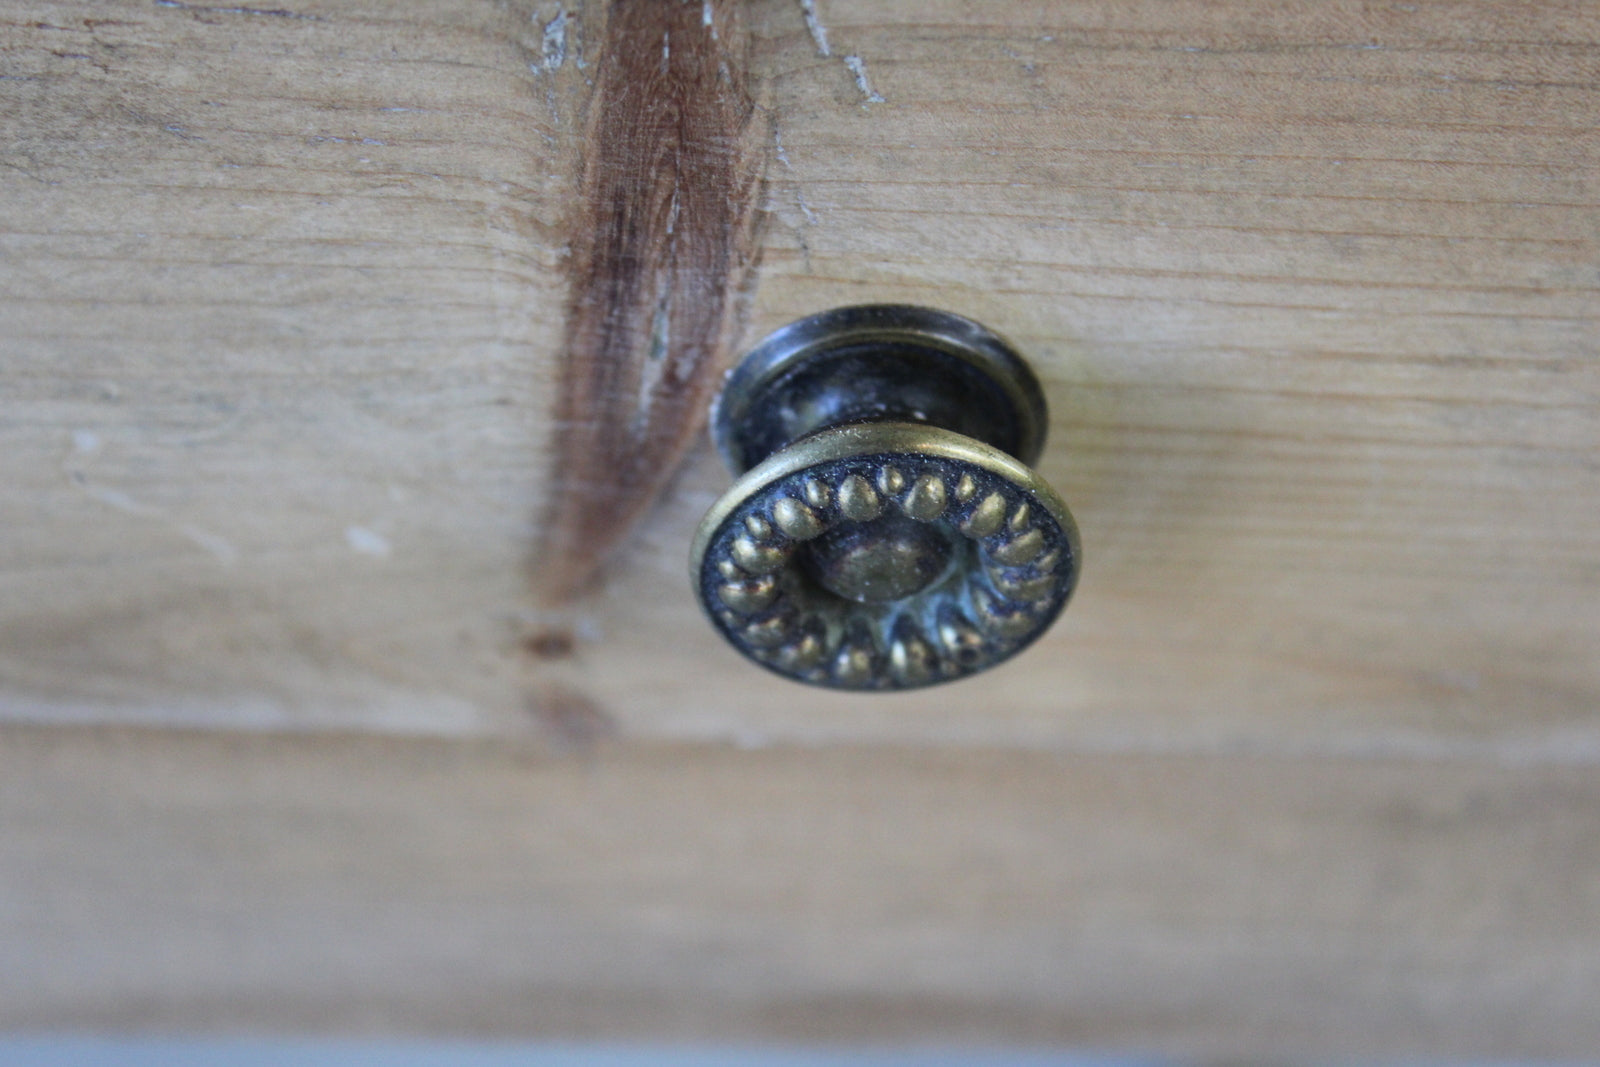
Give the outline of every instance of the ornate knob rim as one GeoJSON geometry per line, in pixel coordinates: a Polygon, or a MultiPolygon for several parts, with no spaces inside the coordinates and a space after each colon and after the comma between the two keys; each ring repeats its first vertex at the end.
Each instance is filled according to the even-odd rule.
{"type": "Polygon", "coordinates": [[[887,691],[911,689],[972,675],[1017,654],[1051,625],[1075,589],[1082,558],[1078,532],[1067,507],[1047,484],[1016,458],[964,435],[918,423],[855,423],[815,433],[770,456],[738,479],[701,521],[691,551],[691,577],[707,615],[730,643],[755,662],[791,679],[832,688],[887,691]],[[918,524],[949,547],[950,561],[923,589],[889,602],[857,602],[824,589],[805,565],[808,548],[834,529],[864,527],[889,519],[918,524]]]}

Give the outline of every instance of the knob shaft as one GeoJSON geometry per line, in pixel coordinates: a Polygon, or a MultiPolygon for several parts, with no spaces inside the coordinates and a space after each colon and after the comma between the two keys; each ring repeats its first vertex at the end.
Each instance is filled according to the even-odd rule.
{"type": "Polygon", "coordinates": [[[1028,466],[1042,449],[1048,415],[1037,379],[1008,343],[975,322],[946,312],[900,305],[839,308],[792,323],[767,338],[732,373],[713,409],[712,435],[738,479],[702,519],[691,553],[691,579],[712,622],[732,645],[764,667],[799,681],[842,689],[899,690],[953,680],[985,669],[1019,652],[1054,621],[1076,585],[1081,553],[1075,525],[1064,503],[1028,466]]]}

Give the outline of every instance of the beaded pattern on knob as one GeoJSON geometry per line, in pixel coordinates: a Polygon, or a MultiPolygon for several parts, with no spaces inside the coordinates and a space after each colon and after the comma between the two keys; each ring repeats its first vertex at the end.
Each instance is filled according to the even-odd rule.
{"type": "Polygon", "coordinates": [[[907,689],[954,679],[982,670],[1021,650],[1053,622],[1072,590],[1077,570],[1073,536],[1030,491],[992,470],[944,456],[903,453],[830,460],[779,478],[752,494],[723,521],[708,543],[701,567],[702,600],[733,645],[774,671],[801,681],[845,689],[907,689]],[[868,524],[895,513],[938,530],[947,540],[954,558],[926,588],[888,603],[862,603],[828,592],[807,572],[802,560],[807,544],[846,523],[868,524]]]}

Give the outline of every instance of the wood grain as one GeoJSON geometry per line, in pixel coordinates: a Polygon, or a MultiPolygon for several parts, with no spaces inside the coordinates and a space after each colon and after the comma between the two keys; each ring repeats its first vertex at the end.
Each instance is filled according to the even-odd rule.
{"type": "Polygon", "coordinates": [[[752,121],[756,105],[749,95],[744,21],[736,4],[668,4],[619,0],[608,7],[590,101],[581,197],[571,236],[571,286],[558,406],[554,415],[548,516],[543,528],[535,579],[546,600],[564,603],[585,587],[674,475],[705,422],[707,406],[727,366],[757,248],[758,195],[771,141],[770,131],[752,121]]]}
{"type": "MultiPolygon", "coordinates": [[[[1585,5],[1170,5],[1158,17],[1142,8],[1038,4],[979,15],[960,5],[843,5],[762,3],[727,11],[726,49],[746,48],[750,98],[771,101],[745,132],[773,131],[762,275],[745,340],[801,314],[856,300],[911,300],[970,314],[1015,338],[1044,377],[1055,415],[1043,468],[1076,510],[1088,561],[1076,603],[1052,634],[1004,673],[943,692],[872,704],[777,686],[719,645],[685,593],[683,546],[727,475],[702,446],[655,511],[644,488],[669,475],[717,344],[682,349],[685,391],[637,405],[662,277],[689,289],[740,263],[741,203],[705,205],[702,239],[641,245],[639,298],[609,326],[595,246],[569,244],[630,139],[591,144],[605,9],[442,4],[407,19],[348,0],[271,16],[139,4],[13,12],[7,34],[4,474],[0,664],[9,716],[471,732],[540,730],[577,697],[626,732],[660,737],[970,741],[1043,747],[1324,750],[1600,759],[1597,419],[1594,11],[1585,5]],[[595,594],[560,609],[532,597],[527,572],[577,580],[642,515],[595,594]],[[640,451],[618,421],[647,409],[663,437],[640,451]],[[528,653],[544,634],[570,655],[528,653]],[[625,470],[639,496],[614,496],[625,470]]],[[[747,105],[711,94],[698,145],[719,189],[747,178],[733,139],[747,105]]],[[[731,304],[680,300],[669,339],[732,330],[731,304]]],[[[679,89],[706,75],[708,55],[680,48],[679,89]]],[[[663,163],[646,217],[658,238],[669,199],[663,163]]]]}
{"type": "Polygon", "coordinates": [[[1193,1062],[1344,1057],[1583,1059],[1600,1046],[1599,836],[1594,832],[1600,787],[1590,769],[1259,757],[1065,756],[1018,752],[620,746],[588,758],[553,760],[528,747],[350,736],[314,738],[10,727],[0,730],[1,1027],[152,1032],[295,1031],[789,1043],[1044,1044],[1166,1052],[1193,1062]]]}
{"type": "MultiPolygon", "coordinates": [[[[668,85],[696,102],[647,140],[602,137],[611,5],[445,0],[405,9],[364,0],[232,5],[0,0],[0,721],[1,1011],[8,1026],[153,1025],[518,1032],[533,1017],[562,1032],[769,1036],[963,1034],[1271,1057],[1292,1050],[1493,1055],[1592,1055],[1600,667],[1600,9],[1588,3],[1173,3],[760,0],[711,8],[743,93],[703,92],[709,53],[671,50],[668,85]],[[1085,537],[1084,581],[1058,627],[1004,671],[909,698],[871,699],[778,685],[725,648],[699,617],[682,571],[693,525],[730,478],[704,444],[675,461],[710,365],[785,321],[832,305],[908,299],[969,315],[1009,335],[1033,359],[1053,406],[1043,472],[1070,502],[1085,537]],[[638,243],[585,244],[585,219],[642,144],[715,171],[703,188],[743,190],[771,152],[758,199],[707,200],[697,229],[672,231],[665,163],[611,201],[642,211],[638,243]],[[684,392],[644,377],[663,284],[684,392]],[[571,585],[605,556],[584,594],[554,607],[529,587],[553,567],[571,585]],[[611,432],[643,409],[655,445],[641,450],[611,432]],[[738,345],[740,272],[754,287],[738,345]]],[[[693,23],[694,4],[650,9],[693,23]]]]}

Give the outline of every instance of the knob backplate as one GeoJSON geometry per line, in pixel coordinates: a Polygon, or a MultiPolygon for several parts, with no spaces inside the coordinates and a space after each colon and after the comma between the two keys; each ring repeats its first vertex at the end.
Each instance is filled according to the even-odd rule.
{"type": "Polygon", "coordinates": [[[976,322],[952,313],[918,306],[885,304],[841,307],[809,316],[773,332],[748,354],[729,375],[712,410],[711,430],[719,451],[735,474],[740,474],[791,442],[825,428],[860,421],[901,421],[934,425],[979,440],[1031,465],[1041,453],[1047,428],[1047,412],[1040,384],[1027,364],[1003,338],[976,322]]]}

